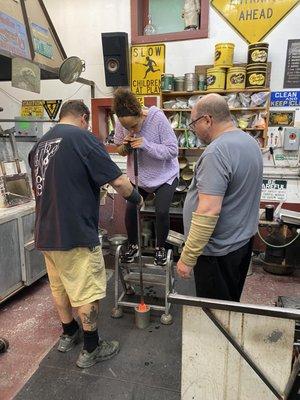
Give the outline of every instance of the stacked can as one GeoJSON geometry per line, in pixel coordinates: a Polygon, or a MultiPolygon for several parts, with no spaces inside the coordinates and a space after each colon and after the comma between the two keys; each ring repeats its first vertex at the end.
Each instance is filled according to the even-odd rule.
{"type": "Polygon", "coordinates": [[[243,89],[245,88],[246,76],[246,68],[244,67],[232,67],[227,70],[226,88],[227,90],[234,89],[243,89]]]}
{"type": "Polygon", "coordinates": [[[162,74],[161,77],[161,91],[164,92],[169,92],[174,90],[174,75],[172,74],[162,74]]]}
{"type": "Polygon", "coordinates": [[[207,91],[211,91],[224,90],[226,82],[226,72],[227,68],[231,68],[233,66],[233,62],[234,44],[232,43],[219,43],[215,45],[215,50],[214,67],[207,70],[207,91]]]}
{"type": "Polygon", "coordinates": [[[196,91],[198,88],[198,75],[195,73],[186,73],[184,77],[184,89],[189,92],[196,91]]]}
{"type": "Polygon", "coordinates": [[[246,88],[262,88],[266,87],[267,65],[268,54],[268,50],[269,44],[267,43],[257,42],[259,43],[253,43],[249,45],[248,50],[248,57],[246,73],[246,88]]]}
{"type": "Polygon", "coordinates": [[[178,76],[180,77],[175,77],[174,80],[174,90],[177,91],[184,91],[184,77],[182,76],[178,76]]]}

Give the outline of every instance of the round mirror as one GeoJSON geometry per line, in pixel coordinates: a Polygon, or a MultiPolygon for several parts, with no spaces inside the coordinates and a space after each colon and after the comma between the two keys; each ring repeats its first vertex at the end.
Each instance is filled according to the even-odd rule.
{"type": "Polygon", "coordinates": [[[59,77],[60,81],[66,84],[70,84],[74,82],[79,78],[81,74],[85,69],[85,62],[78,57],[74,56],[68,58],[64,61],[60,67],[59,72],[59,77]]]}

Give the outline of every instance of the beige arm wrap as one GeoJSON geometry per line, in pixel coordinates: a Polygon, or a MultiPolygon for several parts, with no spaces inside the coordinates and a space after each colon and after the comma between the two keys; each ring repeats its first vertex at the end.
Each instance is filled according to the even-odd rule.
{"type": "Polygon", "coordinates": [[[203,215],[193,212],[190,230],[182,253],[180,258],[183,263],[188,266],[193,267],[196,265],[197,259],[202,253],[204,248],[207,244],[214,230],[219,217],[219,215],[215,216],[211,215],[203,215]]]}

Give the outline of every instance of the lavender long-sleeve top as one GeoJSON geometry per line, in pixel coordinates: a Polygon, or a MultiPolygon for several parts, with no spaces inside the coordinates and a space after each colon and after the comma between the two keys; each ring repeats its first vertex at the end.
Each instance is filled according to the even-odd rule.
{"type": "MultiPolygon", "coordinates": [[[[179,174],[178,149],[177,138],[169,122],[163,112],[158,108],[154,106],[148,110],[148,113],[144,121],[139,135],[143,137],[143,143],[138,153],[139,183],[139,187],[146,189],[148,191],[152,191],[165,183],[171,184],[179,174]]],[[[116,145],[122,144],[124,139],[129,133],[117,120],[115,128],[115,134],[114,141],[116,145]]],[[[135,183],[133,153],[130,153],[127,158],[127,174],[131,182],[135,183]]]]}

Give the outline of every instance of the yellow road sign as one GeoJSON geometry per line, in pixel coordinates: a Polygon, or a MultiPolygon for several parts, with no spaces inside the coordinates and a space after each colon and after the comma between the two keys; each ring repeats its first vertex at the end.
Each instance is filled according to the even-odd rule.
{"type": "Polygon", "coordinates": [[[22,101],[21,112],[21,116],[24,117],[32,116],[36,117],[41,118],[44,116],[44,112],[43,101],[41,100],[24,100],[22,101]]]}
{"type": "Polygon", "coordinates": [[[144,96],[136,96],[142,108],[145,106],[144,100],[144,96]]]}
{"type": "Polygon", "coordinates": [[[261,41],[264,37],[268,35],[273,28],[282,21],[289,12],[300,3],[300,0],[263,0],[259,1],[245,0],[231,0],[227,1],[221,0],[211,0],[211,4],[216,10],[247,42],[252,43],[261,41]]]}
{"type": "Polygon", "coordinates": [[[139,96],[148,95],[160,95],[160,86],[161,76],[164,72],[165,66],[165,44],[151,44],[149,45],[139,45],[131,47],[131,88],[132,92],[139,96]]]}
{"type": "Polygon", "coordinates": [[[55,119],[56,116],[58,112],[62,102],[62,100],[44,100],[43,103],[44,108],[46,111],[50,119],[55,119]]]}

